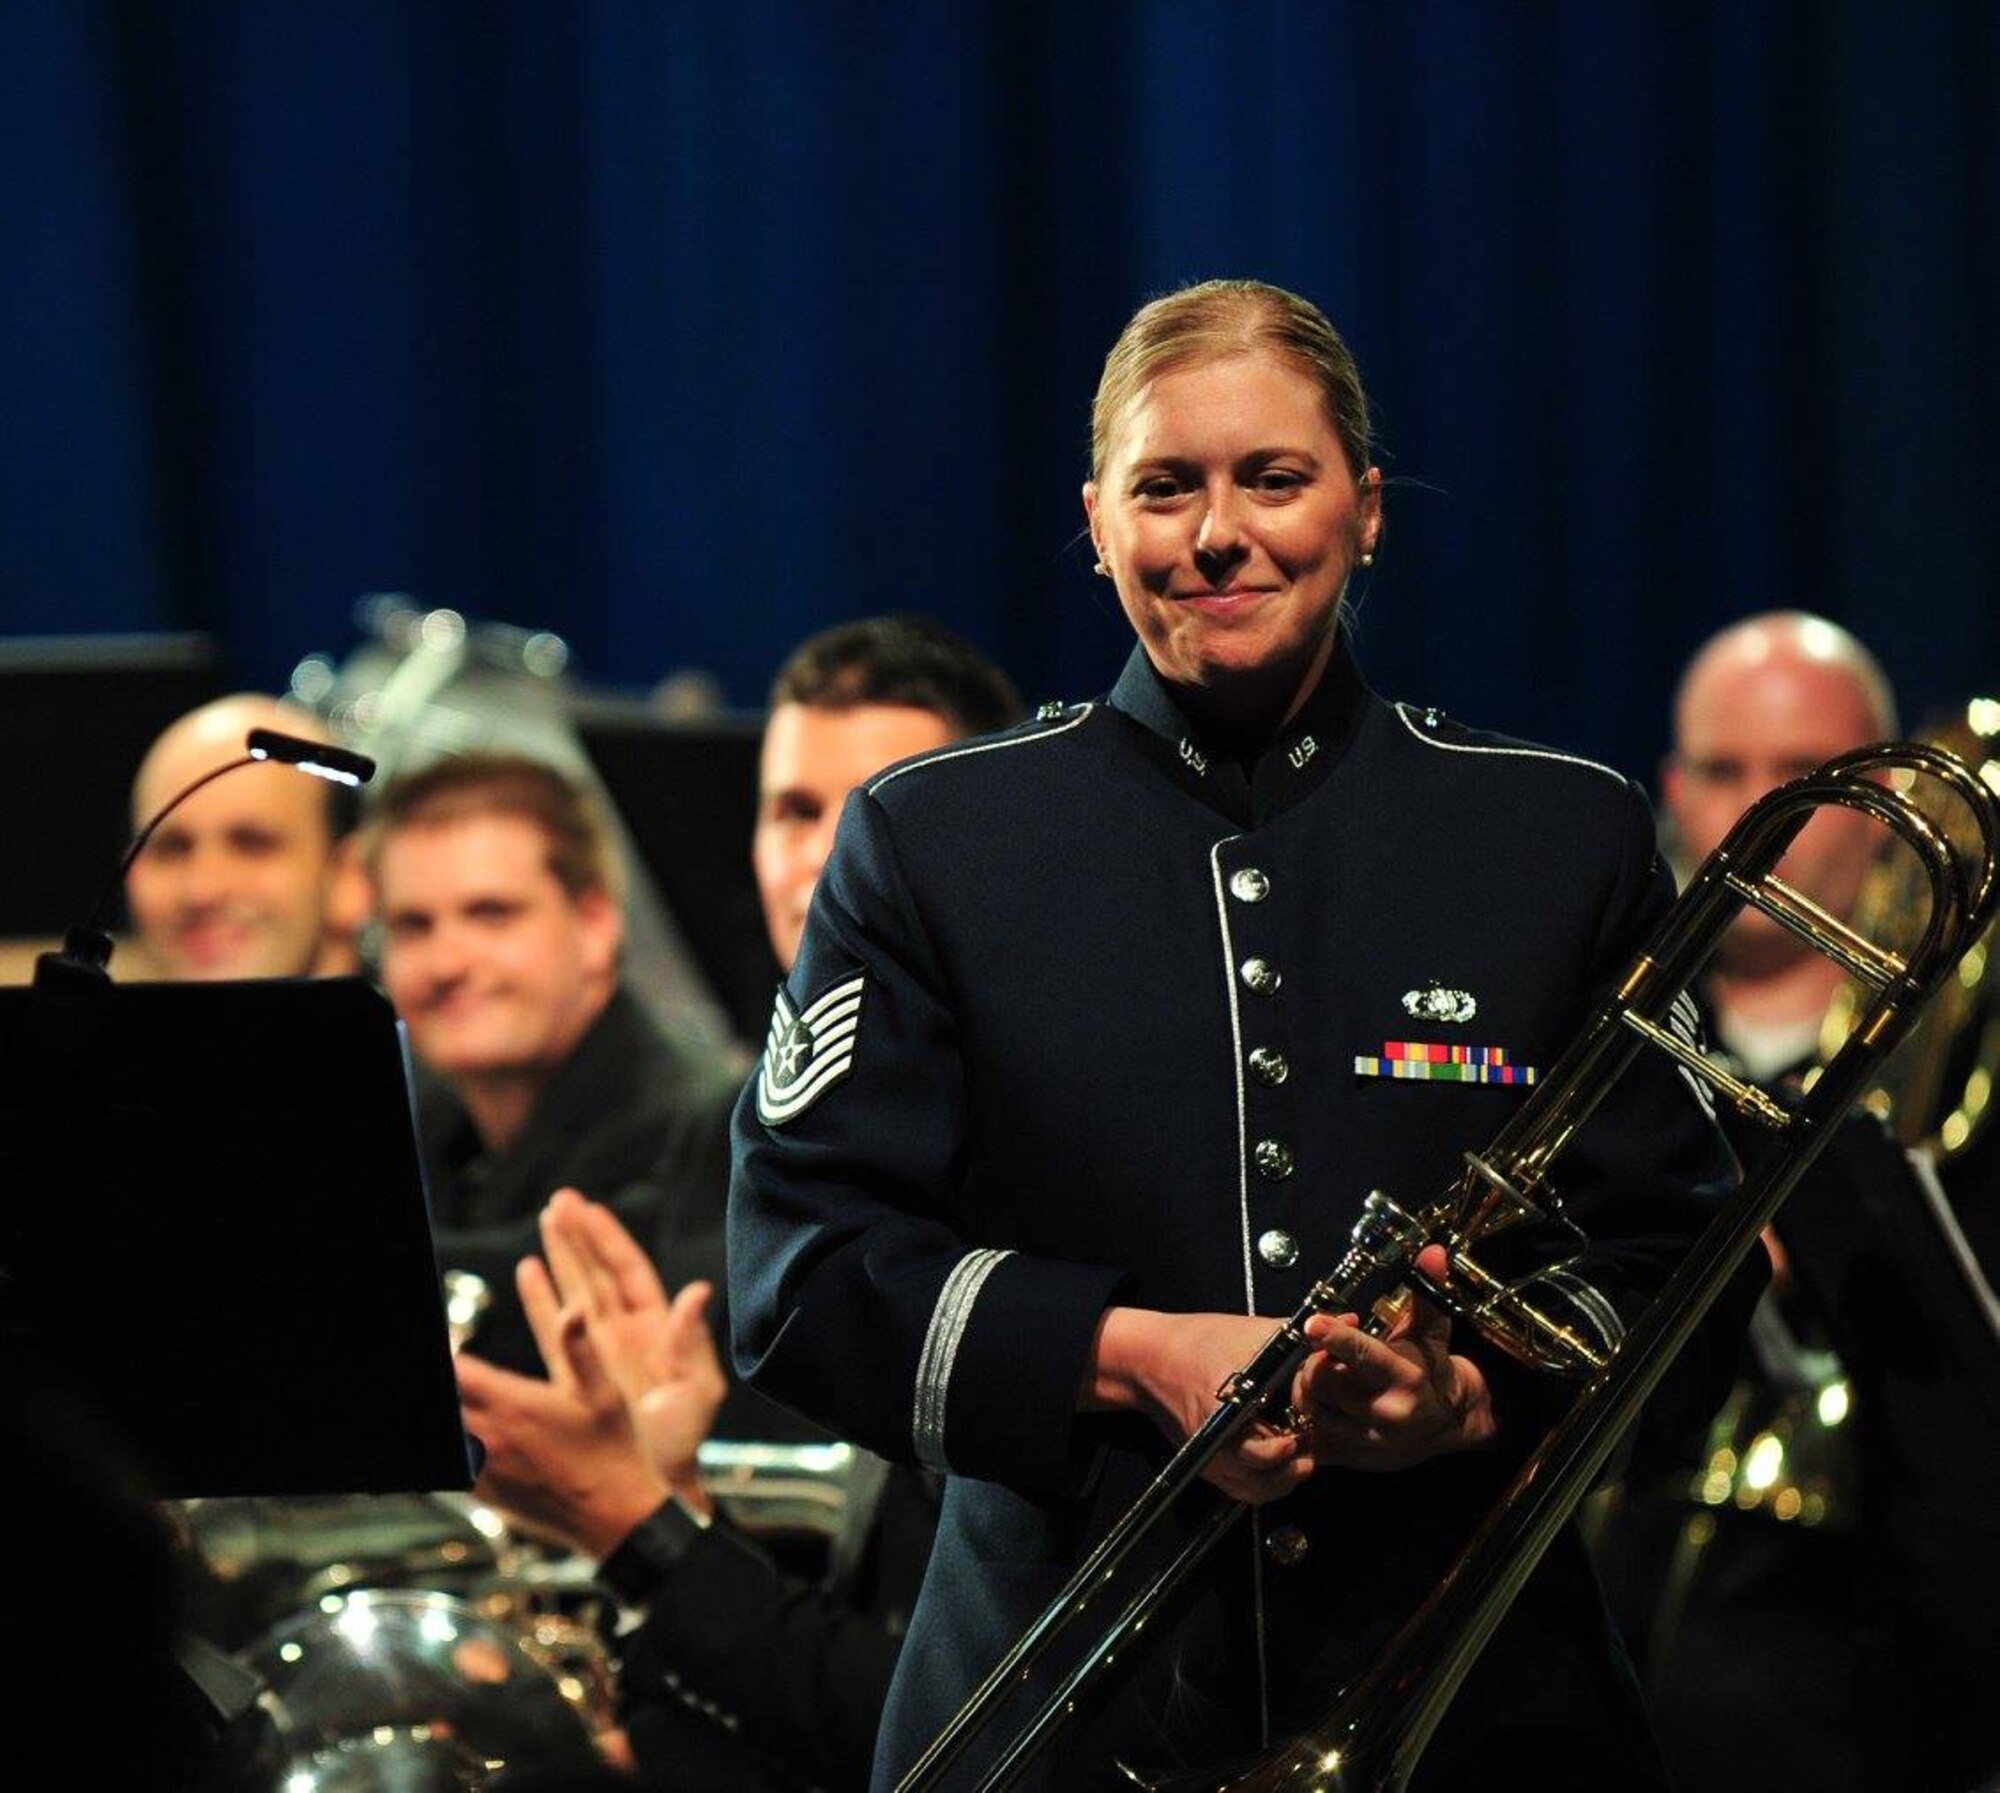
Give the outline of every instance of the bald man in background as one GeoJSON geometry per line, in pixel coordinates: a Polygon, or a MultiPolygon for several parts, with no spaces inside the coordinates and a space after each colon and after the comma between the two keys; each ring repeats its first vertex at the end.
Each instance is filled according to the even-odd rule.
{"type": "MultiPolygon", "coordinates": [[[[1718,633],[1696,654],[1683,675],[1675,701],[1675,747],[1662,769],[1662,793],[1684,875],[1709,855],[1750,803],[1837,755],[1897,735],[1894,696],[1876,660],[1852,634],[1825,619],[1794,610],[1753,616],[1718,633]]],[[[1761,1081],[1814,1058],[1826,1009],[1844,978],[1840,967],[1758,910],[1746,908],[1731,928],[1709,971],[1704,994],[1717,1038],[1761,1081]]],[[[1778,868],[1783,880],[1839,918],[1850,915],[1881,831],[1866,815],[1842,808],[1820,813],[1809,823],[1778,868]]]]}
{"type": "MultiPolygon", "coordinates": [[[[363,969],[358,939],[373,900],[352,851],[353,793],[284,765],[260,764],[238,769],[202,788],[168,816],[129,870],[125,894],[137,940],[161,977],[183,981],[356,974],[363,969]]],[[[261,727],[329,745],[332,738],[312,711],[269,695],[242,692],[214,700],[178,718],[152,743],[135,777],[131,807],[135,833],[194,780],[245,754],[248,731],[261,727]]]]}
{"type": "MultiPolygon", "coordinates": [[[[1737,1384],[1710,1434],[1636,1463],[1605,1506],[1598,1564],[1637,1657],[1675,1784],[1720,1793],[1809,1786],[1819,1793],[1967,1792],[2000,1767],[2000,1739],[1982,1710],[2000,1669],[1991,1612],[2000,1595],[2000,1446],[1978,1381],[1988,1364],[1941,1320],[1947,1308],[1908,1242],[1928,1226],[1919,1174],[1882,1122],[1855,1110],[1766,1232],[1775,1274],[1753,1320],[1737,1384]]],[[[1846,629],[1808,612],[1776,611],[1745,618],[1707,641],[1686,667],[1674,701],[1674,746],[1660,777],[1671,853],[1686,876],[1756,799],[1840,754],[1899,735],[1894,695],[1874,655],[1846,629]]],[[[1822,1022],[1845,977],[1838,964],[1748,907],[1732,924],[1698,989],[1710,1036],[1741,1075],[1783,1097],[1820,1061],[1822,1022]]],[[[1777,868],[1779,877],[1838,918],[1850,919],[1884,831],[1859,812],[1831,808],[1814,816],[1777,868]]],[[[1727,1114],[1723,1122],[1746,1155],[1761,1149],[1754,1130],[1727,1114]]]]}

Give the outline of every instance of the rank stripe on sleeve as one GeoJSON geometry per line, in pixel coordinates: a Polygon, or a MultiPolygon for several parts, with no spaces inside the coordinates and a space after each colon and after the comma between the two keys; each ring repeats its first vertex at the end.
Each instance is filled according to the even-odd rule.
{"type": "Polygon", "coordinates": [[[758,1078],[757,1105],[759,1116],[770,1127],[794,1119],[851,1070],[866,978],[858,975],[824,993],[803,1011],[795,1010],[785,989],[779,988],[758,1078]]]}

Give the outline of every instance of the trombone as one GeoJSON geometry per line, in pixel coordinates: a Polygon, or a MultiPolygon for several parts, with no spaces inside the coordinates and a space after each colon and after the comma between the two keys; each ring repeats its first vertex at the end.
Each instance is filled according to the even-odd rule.
{"type": "MultiPolygon", "coordinates": [[[[1381,1191],[1370,1193],[1340,1263],[1218,1393],[1217,1405],[954,1715],[898,1785],[900,1793],[937,1787],[1051,1647],[1114,1585],[1120,1568],[1219,1451],[1286,1396],[1309,1351],[1305,1324],[1316,1315],[1357,1312],[1377,1335],[1418,1291],[1519,1360],[1584,1384],[1429,1595],[1313,1730],[1245,1766],[1150,1784],[1163,1793],[1400,1792],[1464,1677],[1541,1556],[1591,1487],[1623,1432],[1789,1193],[1993,915],[2000,845],[2000,797],[1949,750],[1905,741],[1845,754],[1753,804],[1702,867],[1579,1035],[1484,1152],[1466,1154],[1465,1169],[1442,1198],[1412,1212],[1381,1191]],[[1770,1140],[1627,1337],[1603,1297],[1559,1264],[1521,1279],[1493,1273],[1476,1254],[1486,1240],[1524,1223],[1566,1224],[1552,1166],[1623,1072],[1648,1048],[1666,1052],[1684,1071],[1768,1130],[1770,1140]],[[1743,908],[1754,907],[1834,961],[1871,994],[1842,1046],[1795,1108],[1786,1106],[1711,1061],[1675,1027],[1675,1013],[1743,908]],[[1911,946],[1873,941],[1781,881],[1774,869],[1813,814],[1830,805],[1870,814],[1915,856],[1928,902],[1911,946]],[[1437,1282],[1415,1268],[1419,1250],[1443,1245],[1450,1270],[1437,1282]],[[1927,814],[1942,800],[1965,824],[1951,829],[1927,814]]],[[[1012,1786],[1247,1508],[1222,1502],[1165,1566],[1133,1593],[1052,1694],[1008,1738],[975,1784],[983,1790],[1012,1786]]]]}

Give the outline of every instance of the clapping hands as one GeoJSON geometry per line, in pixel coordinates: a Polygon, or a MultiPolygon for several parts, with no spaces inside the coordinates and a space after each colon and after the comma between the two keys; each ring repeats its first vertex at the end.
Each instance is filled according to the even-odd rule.
{"type": "Polygon", "coordinates": [[[697,1477],[697,1451],[719,1409],[727,1385],[703,1318],[713,1290],[695,1281],[670,1299],[651,1260],[610,1210],[568,1188],[554,1195],[541,1216],[543,1258],[524,1258],[517,1268],[517,1285],[549,1379],[513,1375],[465,1352],[455,1359],[465,1424],[486,1446],[478,1492],[525,1527],[600,1559],[671,1494],[704,1513],[709,1503],[697,1477]]]}
{"type": "Polygon", "coordinates": [[[521,1264],[519,1288],[546,1358],[550,1355],[544,1327],[561,1337],[561,1357],[573,1375],[607,1381],[621,1400],[641,1450],[655,1472],[685,1498],[700,1499],[695,1454],[714,1422],[728,1386],[705,1321],[712,1288],[706,1281],[690,1282],[670,1299],[653,1263],[610,1210],[566,1188],[553,1197],[540,1218],[546,1263],[530,1258],[521,1264]]]}

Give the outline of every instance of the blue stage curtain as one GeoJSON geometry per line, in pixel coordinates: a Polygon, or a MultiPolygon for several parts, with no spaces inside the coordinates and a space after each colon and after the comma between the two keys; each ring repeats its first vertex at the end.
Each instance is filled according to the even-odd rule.
{"type": "Polygon", "coordinates": [[[1922,0],[1891,13],[1865,0],[1410,0],[1404,5],[1021,0],[955,5],[682,0],[23,0],[0,10],[0,95],[10,180],[0,235],[0,372],[7,398],[0,631],[207,629],[244,682],[274,685],[306,651],[345,652],[359,595],[384,590],[566,635],[588,680],[638,690],[677,668],[707,668],[747,708],[795,638],[836,618],[897,607],[932,611],[999,654],[1032,697],[1087,695],[1109,682],[1127,635],[1079,540],[1088,404],[1103,351],[1138,300],[1189,277],[1252,272],[1308,292],[1349,332],[1377,401],[1392,523],[1361,604],[1363,658],[1379,687],[1652,773],[1675,671],[1707,631],[1750,609],[1796,603],[1846,620],[1881,652],[1913,715],[2000,681],[2000,140],[2000,7],[1922,0]]]}

